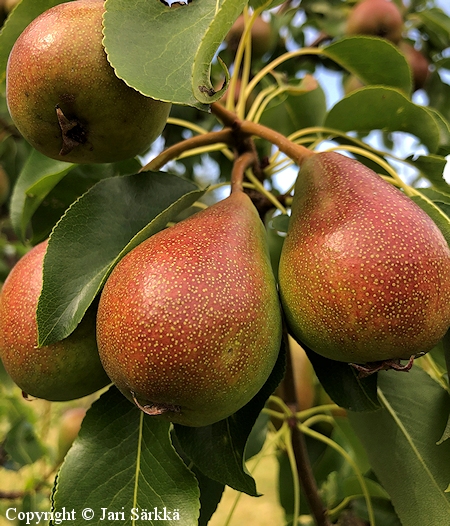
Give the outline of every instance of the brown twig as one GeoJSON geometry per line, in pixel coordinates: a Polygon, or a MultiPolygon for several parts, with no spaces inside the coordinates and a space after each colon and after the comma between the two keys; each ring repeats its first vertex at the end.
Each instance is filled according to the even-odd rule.
{"type": "Polygon", "coordinates": [[[304,146],[294,143],[282,134],[260,124],[249,121],[242,121],[233,113],[227,110],[224,106],[219,103],[212,103],[211,108],[212,112],[222,121],[224,125],[231,128],[237,132],[250,136],[256,136],[266,140],[277,146],[279,150],[293,160],[297,165],[301,166],[305,160],[316,154],[304,146]]]}
{"type": "Polygon", "coordinates": [[[23,498],[25,494],[23,491],[4,491],[0,490],[0,500],[17,500],[15,499],[23,498]]]}
{"type": "MultiPolygon", "coordinates": [[[[291,430],[292,443],[298,475],[311,512],[315,520],[317,526],[332,526],[327,515],[327,510],[321,499],[310,461],[304,435],[298,426],[294,415],[289,421],[289,426],[291,430]]],[[[299,409],[296,392],[295,382],[295,378],[291,355],[289,350],[287,333],[285,330],[285,340],[288,351],[287,356],[286,374],[284,380],[284,390],[285,402],[295,416],[299,409]]]]}

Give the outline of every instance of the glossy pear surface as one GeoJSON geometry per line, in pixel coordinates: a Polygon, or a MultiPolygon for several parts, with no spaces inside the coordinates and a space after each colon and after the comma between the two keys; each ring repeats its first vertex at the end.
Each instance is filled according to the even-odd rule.
{"type": "Polygon", "coordinates": [[[228,417],[247,403],[262,387],[273,368],[279,352],[281,335],[281,320],[280,307],[265,240],[265,231],[255,208],[248,196],[242,193],[233,193],[230,197],[153,236],[135,248],[120,261],[107,280],[100,300],[97,321],[97,336],[101,360],[109,376],[124,395],[149,413],[187,426],[204,426],[228,417]]]}
{"type": "Polygon", "coordinates": [[[8,60],[6,83],[6,93],[8,108],[14,123],[27,141],[36,149],[51,158],[76,163],[107,163],[123,160],[144,153],[163,130],[170,110],[170,104],[146,97],[118,78],[108,61],[102,42],[102,17],[104,10],[104,0],[78,0],[60,4],[46,11],[32,21],[15,42],[8,60]]]}
{"type": "Polygon", "coordinates": [[[297,180],[289,228],[282,251],[279,269],[279,282],[282,301],[290,330],[295,337],[319,354],[335,360],[359,363],[403,359],[428,351],[440,341],[450,325],[450,251],[445,239],[433,221],[412,200],[361,163],[334,152],[315,154],[303,164],[297,180]]]}
{"type": "Polygon", "coordinates": [[[37,343],[37,334],[36,311],[42,283],[43,262],[47,245],[46,241],[37,245],[18,261],[6,279],[0,294],[0,357],[6,370],[16,384],[28,395],[52,401],[62,401],[76,399],[92,393],[107,385],[110,381],[101,364],[97,349],[95,334],[95,312],[89,310],[79,325],[71,335],[62,341],[38,348],[37,343]]]}

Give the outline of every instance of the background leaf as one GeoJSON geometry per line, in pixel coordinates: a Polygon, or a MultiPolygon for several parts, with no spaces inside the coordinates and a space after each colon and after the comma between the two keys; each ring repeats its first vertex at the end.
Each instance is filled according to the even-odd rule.
{"type": "Polygon", "coordinates": [[[366,84],[391,86],[400,90],[406,95],[411,94],[411,74],[407,61],[396,46],[384,39],[367,36],[356,36],[341,39],[323,48],[323,54],[333,60],[366,84]],[[367,60],[367,56],[377,57],[377,60],[367,60]]]}
{"type": "MultiPolygon", "coordinates": [[[[61,511],[63,507],[76,513],[72,524],[87,525],[82,516],[82,509],[91,508],[95,515],[88,523],[92,525],[115,525],[117,521],[100,519],[102,513],[101,508],[125,513],[125,520],[119,522],[124,525],[134,524],[130,516],[131,509],[136,508],[152,511],[156,506],[161,512],[165,506],[170,513],[178,509],[181,524],[188,526],[196,526],[199,513],[199,494],[197,481],[174,450],[169,437],[170,423],[147,416],[141,412],[113,387],[94,403],[84,419],[80,433],[67,455],[58,475],[53,492],[52,503],[53,512],[61,511]]],[[[153,521],[139,520],[137,524],[154,524],[153,521]]],[[[169,521],[157,521],[156,524],[169,524],[169,521]]]]}
{"type": "MultiPolygon", "coordinates": [[[[448,244],[450,245],[450,217],[443,212],[441,208],[434,204],[430,199],[424,198],[419,195],[415,195],[410,198],[430,216],[439,228],[444,236],[448,244]]],[[[426,195],[424,192],[424,196],[426,195]]]]}
{"type": "Polygon", "coordinates": [[[26,235],[26,229],[33,214],[45,197],[56,184],[71,170],[77,165],[61,161],[56,161],[45,156],[33,149],[23,168],[14,188],[11,200],[11,209],[10,213],[12,225],[16,233],[22,241],[25,241],[26,235]],[[36,184],[40,185],[39,191],[31,190],[36,184]]]}
{"type": "Polygon", "coordinates": [[[44,345],[67,337],[76,327],[117,261],[127,252],[151,235],[164,228],[171,219],[194,202],[204,193],[193,183],[171,174],[160,172],[146,172],[141,174],[106,179],[99,182],[70,207],[52,232],[44,262],[44,281],[37,311],[37,318],[40,344],[44,345]]]}
{"type": "Polygon", "coordinates": [[[422,176],[426,178],[434,187],[443,191],[450,191],[450,187],[443,177],[443,173],[447,162],[445,157],[434,155],[429,155],[425,156],[418,156],[417,158],[409,157],[406,159],[410,162],[418,169],[422,176]]]}
{"type": "Polygon", "coordinates": [[[450,399],[447,392],[416,365],[409,373],[389,372],[379,373],[379,388],[383,409],[373,413],[349,413],[350,422],[365,447],[374,471],[383,486],[388,492],[403,526],[421,526],[425,524],[447,525],[450,514],[450,494],[444,492],[448,486],[450,479],[448,468],[450,464],[450,441],[437,445],[445,427],[450,408],[450,399]]]}
{"type": "Polygon", "coordinates": [[[30,422],[24,419],[19,419],[13,426],[6,435],[3,445],[4,449],[10,456],[12,460],[20,466],[33,463],[44,455],[45,449],[43,445],[38,438],[32,425],[30,422]]]}
{"type": "Polygon", "coordinates": [[[439,124],[430,112],[425,108],[412,103],[408,98],[399,91],[392,88],[375,86],[373,87],[366,87],[351,93],[335,104],[328,114],[325,120],[325,126],[345,131],[355,131],[367,133],[375,129],[391,132],[398,131],[406,132],[417,136],[426,147],[433,153],[437,151],[440,141],[440,128],[439,124]]]}
{"type": "Polygon", "coordinates": [[[260,119],[260,123],[287,136],[298,130],[309,127],[322,125],[324,119],[326,114],[326,100],[324,91],[312,76],[308,76],[303,79],[296,86],[292,85],[286,92],[276,97],[272,100],[264,111],[260,119]]]}
{"type": "Polygon", "coordinates": [[[301,343],[307,354],[314,368],[314,370],[321,384],[332,400],[338,405],[346,409],[354,411],[373,411],[380,407],[377,398],[377,373],[364,378],[360,378],[356,369],[346,363],[328,359],[314,352],[301,343]]]}

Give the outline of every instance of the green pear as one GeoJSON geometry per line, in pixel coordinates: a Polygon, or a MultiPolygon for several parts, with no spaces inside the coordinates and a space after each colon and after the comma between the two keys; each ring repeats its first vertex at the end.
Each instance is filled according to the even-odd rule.
{"type": "Polygon", "coordinates": [[[102,18],[104,11],[104,0],[78,0],[59,4],[44,12],[31,22],[15,42],[8,60],[6,79],[6,95],[9,112],[19,131],[32,146],[48,157],[73,163],[107,163],[127,159],[146,152],[150,145],[161,133],[167,120],[171,105],[145,96],[132,88],[116,76],[113,68],[109,63],[102,42],[102,18]]]}
{"type": "Polygon", "coordinates": [[[59,424],[57,456],[58,463],[62,462],[77,436],[80,430],[82,422],[86,414],[86,409],[83,407],[75,407],[69,409],[62,414],[59,424]]]}
{"type": "Polygon", "coordinates": [[[95,312],[90,308],[74,332],[64,340],[42,347],[37,347],[37,334],[36,311],[42,285],[43,262],[47,246],[46,241],[37,245],[21,258],[8,275],[0,294],[0,357],[6,370],[14,382],[28,395],[52,401],[65,401],[79,398],[90,394],[111,383],[101,364],[97,348],[95,334],[95,312]]]}
{"type": "Polygon", "coordinates": [[[272,370],[279,352],[281,337],[281,310],[266,244],[265,231],[256,209],[247,195],[238,190],[222,201],[156,234],[136,247],[121,260],[108,278],[100,298],[97,320],[97,338],[101,360],[109,376],[122,393],[148,414],[188,426],[205,426],[230,416],[246,404],[262,387],[272,370]]]}
{"type": "Polygon", "coordinates": [[[360,162],[335,152],[321,152],[307,159],[301,169],[296,183],[290,223],[280,259],[279,274],[280,293],[289,328],[295,338],[323,356],[339,361],[361,363],[405,359],[427,352],[436,345],[450,326],[450,251],[446,241],[434,222],[413,201],[360,162]]]}

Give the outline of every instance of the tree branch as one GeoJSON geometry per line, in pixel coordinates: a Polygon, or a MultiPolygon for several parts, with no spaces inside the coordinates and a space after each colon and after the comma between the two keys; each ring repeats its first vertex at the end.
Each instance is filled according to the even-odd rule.
{"type": "Polygon", "coordinates": [[[212,112],[222,121],[224,125],[229,127],[236,131],[251,136],[253,135],[266,140],[277,146],[279,150],[293,160],[297,165],[301,166],[305,160],[316,153],[301,145],[296,144],[280,133],[275,131],[260,124],[249,121],[242,121],[233,113],[227,110],[224,106],[219,103],[212,103],[211,108],[212,112]]]}
{"type": "MultiPolygon", "coordinates": [[[[306,497],[311,512],[315,520],[317,526],[332,526],[327,515],[327,510],[321,499],[310,461],[304,435],[298,427],[296,419],[294,415],[289,421],[289,426],[291,430],[292,442],[297,469],[301,485],[306,497]]],[[[284,400],[295,416],[299,409],[295,385],[295,378],[291,354],[289,348],[287,332],[285,330],[285,339],[288,350],[287,357],[286,374],[284,380],[284,400]]]]}

